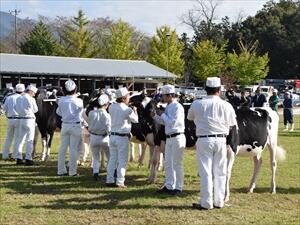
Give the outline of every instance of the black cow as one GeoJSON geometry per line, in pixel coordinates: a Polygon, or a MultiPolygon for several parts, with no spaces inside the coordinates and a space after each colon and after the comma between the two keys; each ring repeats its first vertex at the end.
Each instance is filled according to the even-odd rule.
{"type": "Polygon", "coordinates": [[[254,170],[248,191],[252,193],[255,187],[258,174],[262,164],[261,154],[267,144],[270,152],[270,162],[272,171],[271,188],[271,193],[276,193],[275,173],[277,164],[276,159],[283,160],[285,156],[285,151],[281,147],[277,146],[277,141],[279,117],[277,113],[269,108],[254,108],[242,107],[236,110],[237,120],[238,127],[233,127],[230,132],[227,138],[228,150],[228,164],[227,171],[226,194],[225,201],[229,201],[229,183],[235,155],[248,156],[253,157],[254,163],[254,170]]]}

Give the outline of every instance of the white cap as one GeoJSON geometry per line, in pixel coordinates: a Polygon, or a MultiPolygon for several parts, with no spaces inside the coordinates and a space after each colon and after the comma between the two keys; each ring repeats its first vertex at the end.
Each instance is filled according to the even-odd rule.
{"type": "Polygon", "coordinates": [[[273,89],[273,92],[278,93],[278,90],[277,89],[273,89]]]}
{"type": "Polygon", "coordinates": [[[20,83],[16,85],[16,92],[24,92],[25,89],[25,85],[21,83],[20,83]]]}
{"type": "Polygon", "coordinates": [[[38,89],[34,86],[32,85],[28,85],[27,88],[27,90],[33,91],[36,95],[38,89]]]}
{"type": "Polygon", "coordinates": [[[120,98],[124,97],[129,94],[129,93],[126,87],[121,87],[123,88],[119,88],[116,92],[116,98],[120,98]]]}
{"type": "Polygon", "coordinates": [[[285,94],[288,95],[291,93],[288,91],[286,91],[285,94]]]}
{"type": "Polygon", "coordinates": [[[175,87],[172,85],[166,84],[168,85],[164,85],[162,88],[162,94],[175,94],[175,87]]]}
{"type": "Polygon", "coordinates": [[[72,80],[70,79],[65,82],[65,87],[67,91],[71,91],[75,90],[76,86],[75,82],[72,80]]]}
{"type": "Polygon", "coordinates": [[[216,77],[208,77],[206,81],[206,86],[209,87],[213,88],[220,87],[221,87],[221,82],[220,78],[216,77]]]}
{"type": "Polygon", "coordinates": [[[98,99],[98,101],[101,106],[107,104],[109,101],[109,99],[107,95],[105,94],[104,94],[100,95],[100,97],[98,99]]]}

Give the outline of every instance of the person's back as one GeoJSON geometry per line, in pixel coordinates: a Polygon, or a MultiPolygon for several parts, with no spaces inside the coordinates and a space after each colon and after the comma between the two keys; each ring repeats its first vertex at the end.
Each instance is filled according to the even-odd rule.
{"type": "Polygon", "coordinates": [[[59,99],[57,112],[62,118],[62,122],[68,123],[73,122],[81,122],[82,120],[82,116],[81,116],[83,108],[83,101],[80,99],[72,95],[68,96],[64,96],[59,99]]]}
{"type": "MultiPolygon", "coordinates": [[[[198,126],[196,132],[197,135],[202,135],[217,134],[224,133],[224,130],[228,131],[229,124],[232,122],[230,116],[233,111],[233,109],[231,105],[217,96],[208,96],[203,99],[194,101],[191,107],[194,113],[195,124],[201,124],[201,126],[198,126]]],[[[229,134],[226,131],[225,134],[229,134]]]]}
{"type": "Polygon", "coordinates": [[[27,93],[17,98],[16,103],[16,110],[18,113],[20,117],[22,117],[35,118],[35,114],[38,110],[36,103],[36,100],[27,93]]]}
{"type": "Polygon", "coordinates": [[[14,93],[7,97],[5,102],[4,103],[3,108],[5,112],[5,115],[8,117],[16,117],[18,116],[18,112],[16,111],[17,99],[22,96],[21,95],[17,93],[14,93]]]}

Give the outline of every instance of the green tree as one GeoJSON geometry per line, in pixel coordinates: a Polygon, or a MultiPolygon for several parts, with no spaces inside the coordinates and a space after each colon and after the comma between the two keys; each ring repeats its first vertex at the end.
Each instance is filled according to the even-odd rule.
{"type": "Polygon", "coordinates": [[[149,62],[160,67],[169,71],[181,77],[183,75],[184,65],[184,60],[182,59],[182,55],[184,47],[184,44],[179,40],[175,30],[171,30],[169,26],[163,26],[156,29],[156,35],[151,39],[150,44],[150,49],[148,59],[149,62]]]}
{"type": "Polygon", "coordinates": [[[205,40],[200,42],[193,47],[193,54],[194,52],[193,61],[193,75],[200,81],[204,81],[207,77],[214,76],[221,76],[226,67],[225,64],[226,60],[226,56],[225,52],[226,44],[222,44],[221,47],[219,47],[211,41],[207,40],[205,40]]]}
{"type": "Polygon", "coordinates": [[[38,55],[56,55],[57,51],[57,45],[56,41],[49,30],[47,26],[41,21],[39,21],[34,28],[29,34],[30,35],[26,36],[24,41],[20,43],[19,47],[20,47],[21,52],[25,54],[38,55]]]}
{"type": "Polygon", "coordinates": [[[70,24],[66,24],[61,35],[62,44],[60,50],[61,55],[77,57],[83,57],[90,58],[95,56],[100,50],[93,44],[93,38],[94,34],[86,28],[89,22],[85,17],[85,15],[82,10],[79,9],[78,16],[73,18],[70,24]]]}
{"type": "Polygon", "coordinates": [[[134,36],[134,29],[127,23],[121,20],[117,23],[112,25],[110,29],[111,33],[111,37],[108,41],[108,43],[106,51],[107,57],[113,59],[126,59],[128,60],[133,59],[137,59],[139,58],[137,53],[138,51],[143,37],[138,37],[135,41],[134,36]]]}
{"type": "Polygon", "coordinates": [[[270,72],[268,77],[285,79],[290,78],[294,78],[300,74],[300,1],[286,0],[281,0],[279,1],[270,1],[265,4],[262,10],[260,10],[254,17],[249,17],[239,25],[238,33],[236,29],[231,32],[239,35],[233,35],[234,38],[239,37],[236,41],[235,39],[236,45],[235,49],[238,50],[238,45],[237,40],[241,40],[247,43],[252,43],[258,40],[260,44],[256,50],[263,53],[268,52],[270,59],[269,65],[270,67],[270,72]]]}
{"type": "Polygon", "coordinates": [[[240,53],[238,55],[235,51],[228,54],[227,59],[228,66],[230,73],[235,80],[241,85],[247,85],[252,84],[266,77],[268,73],[269,69],[268,64],[269,58],[267,53],[259,57],[256,52],[258,42],[255,42],[252,46],[248,47],[241,42],[239,42],[240,49],[240,53]]]}

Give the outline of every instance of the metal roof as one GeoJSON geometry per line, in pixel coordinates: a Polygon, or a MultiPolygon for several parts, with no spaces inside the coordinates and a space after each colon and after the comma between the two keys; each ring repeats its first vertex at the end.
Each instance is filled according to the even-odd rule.
{"type": "Polygon", "coordinates": [[[49,56],[26,55],[18,54],[10,54],[0,53],[0,74],[18,74],[41,75],[89,76],[94,77],[127,77],[150,78],[176,78],[176,75],[149,63],[145,61],[133,60],[120,60],[108,59],[86,58],[65,57],[49,56]]]}

